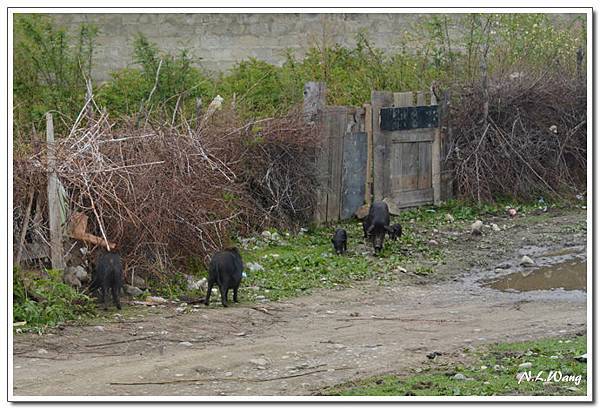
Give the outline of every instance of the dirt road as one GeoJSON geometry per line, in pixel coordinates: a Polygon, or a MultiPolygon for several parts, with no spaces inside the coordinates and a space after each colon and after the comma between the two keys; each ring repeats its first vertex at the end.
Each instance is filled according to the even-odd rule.
{"type": "MultiPolygon", "coordinates": [[[[454,353],[468,346],[499,341],[516,341],[586,332],[586,293],[582,291],[559,291],[501,292],[481,285],[480,280],[494,274],[494,268],[500,261],[508,259],[514,268],[521,237],[531,227],[524,225],[510,234],[516,238],[498,257],[491,257],[483,263],[489,268],[456,271],[453,278],[421,284],[363,282],[346,289],[319,291],[312,295],[283,302],[236,306],[226,309],[217,306],[190,308],[178,313],[176,303],[152,308],[144,306],[129,307],[125,317],[115,317],[115,322],[83,327],[67,326],[45,335],[16,334],[14,344],[14,396],[48,395],[307,395],[316,393],[324,387],[350,380],[379,374],[408,372],[427,361],[426,354],[430,352],[454,353]]],[[[576,230],[559,237],[548,232],[585,219],[585,213],[557,217],[527,236],[530,242],[533,234],[547,235],[552,252],[569,245],[580,253],[585,251],[585,234],[576,230]]],[[[549,249],[538,249],[539,254],[549,249]]]]}

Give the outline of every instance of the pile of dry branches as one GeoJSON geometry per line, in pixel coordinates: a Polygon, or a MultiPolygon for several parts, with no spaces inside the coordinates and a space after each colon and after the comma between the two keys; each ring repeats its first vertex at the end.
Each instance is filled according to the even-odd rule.
{"type": "Polygon", "coordinates": [[[586,127],[586,87],[585,78],[573,78],[545,73],[535,75],[518,73],[492,79],[489,86],[482,84],[463,88],[452,102],[452,123],[454,138],[447,150],[447,159],[455,169],[456,186],[459,196],[478,201],[489,201],[502,196],[524,199],[534,199],[540,196],[559,197],[585,190],[587,167],[586,127]]]}
{"type": "MultiPolygon", "coordinates": [[[[182,267],[191,260],[196,259],[206,262],[207,256],[228,245],[232,236],[259,231],[269,226],[294,228],[310,218],[313,207],[313,181],[315,177],[316,128],[306,124],[300,111],[294,111],[284,117],[241,124],[233,111],[220,111],[200,126],[194,127],[185,122],[177,126],[150,124],[140,129],[133,125],[114,131],[106,113],[96,112],[95,118],[81,118],[66,137],[57,139],[56,151],[58,176],[67,194],[70,211],[84,212],[89,217],[88,232],[117,243],[119,250],[130,266],[135,265],[137,271],[160,274],[182,267]]],[[[27,199],[27,187],[34,186],[40,200],[44,200],[46,171],[45,148],[38,153],[15,159],[15,214],[21,214],[27,199]]],[[[15,219],[15,231],[19,222],[15,219]]]]}

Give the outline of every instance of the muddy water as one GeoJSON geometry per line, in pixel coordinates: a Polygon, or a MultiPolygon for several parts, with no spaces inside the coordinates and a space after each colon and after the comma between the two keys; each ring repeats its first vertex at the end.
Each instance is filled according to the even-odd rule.
{"type": "Polygon", "coordinates": [[[507,291],[520,291],[549,290],[561,288],[565,290],[586,290],[586,262],[580,259],[572,259],[563,262],[531,270],[521,271],[513,273],[487,283],[487,286],[498,290],[507,291]]]}

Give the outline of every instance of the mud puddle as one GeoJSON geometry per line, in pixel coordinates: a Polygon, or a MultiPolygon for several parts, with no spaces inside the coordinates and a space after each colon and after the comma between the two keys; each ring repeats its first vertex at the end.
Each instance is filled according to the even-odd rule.
{"type": "Polygon", "coordinates": [[[586,291],[586,281],[587,273],[586,262],[579,259],[574,259],[547,266],[542,267],[532,270],[518,271],[488,282],[484,285],[497,290],[506,291],[519,291],[552,290],[556,289],[571,290],[581,290],[586,291]]]}

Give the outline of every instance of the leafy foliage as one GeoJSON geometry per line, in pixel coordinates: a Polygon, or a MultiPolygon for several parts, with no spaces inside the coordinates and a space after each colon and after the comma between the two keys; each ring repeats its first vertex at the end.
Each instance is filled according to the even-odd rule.
{"type": "Polygon", "coordinates": [[[56,270],[47,270],[47,276],[40,278],[32,278],[15,268],[13,272],[13,318],[15,322],[26,322],[26,328],[32,328],[40,330],[47,326],[55,326],[66,321],[80,319],[84,317],[90,317],[95,315],[95,305],[92,299],[62,282],[61,277],[61,272],[56,270]]]}
{"type": "Polygon", "coordinates": [[[98,92],[98,102],[107,109],[112,116],[130,116],[142,112],[153,113],[160,118],[172,121],[178,114],[188,119],[195,115],[195,99],[211,97],[213,93],[214,85],[201,70],[193,66],[195,61],[187,50],[183,49],[177,54],[171,54],[162,52],[142,34],[138,34],[133,43],[134,63],[142,68],[127,68],[113,72],[111,81],[103,85],[98,92]]]}
{"type": "MultiPolygon", "coordinates": [[[[17,14],[14,18],[14,80],[13,84],[14,122],[15,139],[28,139],[33,124],[38,130],[43,128],[43,117],[48,110],[58,112],[68,124],[73,122],[81,109],[85,99],[86,81],[91,75],[94,41],[98,29],[92,25],[82,24],[73,43],[64,29],[55,27],[51,20],[46,16],[37,14],[17,14]]],[[[56,128],[59,133],[66,128],[63,124],[57,120],[56,128]]]]}
{"type": "MultiPolygon", "coordinates": [[[[325,41],[321,44],[313,44],[302,58],[298,58],[289,50],[281,67],[252,58],[239,62],[229,72],[210,76],[198,68],[199,59],[184,49],[175,54],[162,51],[140,33],[133,42],[134,66],[111,73],[111,80],[96,90],[97,101],[108,110],[113,118],[135,115],[140,111],[170,122],[195,117],[195,98],[202,98],[205,107],[217,93],[225,97],[225,103],[235,103],[239,115],[246,119],[274,116],[285,112],[302,101],[303,84],[308,81],[323,81],[327,83],[329,104],[359,106],[370,99],[371,90],[407,90],[428,89],[434,80],[443,87],[476,81],[481,78],[481,63],[485,59],[489,73],[524,70],[558,70],[566,74],[577,70],[577,52],[585,49],[586,22],[579,16],[566,23],[559,23],[546,14],[491,14],[471,13],[457,19],[434,15],[399,34],[397,52],[387,53],[373,46],[365,32],[358,33],[354,48],[325,41]]],[[[62,29],[55,28],[47,17],[36,15],[20,15],[15,18],[15,87],[15,127],[22,132],[34,123],[39,129],[41,116],[48,110],[57,110],[70,119],[81,109],[85,91],[84,72],[88,77],[92,64],[93,41],[97,31],[93,26],[82,25],[75,47],[69,47],[70,40],[62,29]]]]}

